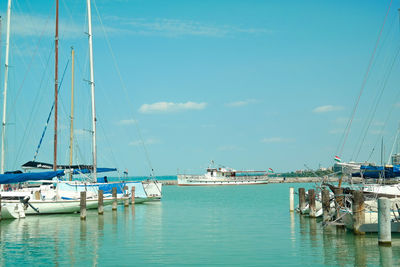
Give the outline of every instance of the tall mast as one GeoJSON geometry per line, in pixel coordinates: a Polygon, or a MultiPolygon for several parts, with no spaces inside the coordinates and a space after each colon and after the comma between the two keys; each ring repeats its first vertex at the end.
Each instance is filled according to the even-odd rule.
{"type": "Polygon", "coordinates": [[[89,81],[91,88],[91,93],[92,115],[92,142],[93,164],[93,179],[96,180],[97,176],[97,162],[96,141],[96,124],[95,103],[95,92],[94,94],[95,86],[94,79],[93,62],[93,58],[92,37],[91,12],[90,0],[87,0],[88,20],[88,34],[89,48],[90,70],[90,81],[89,81]]]}
{"type": "Polygon", "coordinates": [[[56,18],[55,39],[55,98],[54,129],[54,147],[53,170],[56,171],[57,169],[57,130],[58,118],[58,30],[59,10],[59,2],[60,1],[56,0],[56,18]]]}
{"type": "Polygon", "coordinates": [[[5,66],[5,77],[4,81],[3,102],[3,111],[2,126],[2,130],[1,151],[1,165],[0,170],[1,174],[4,174],[5,152],[5,146],[6,124],[6,108],[7,96],[8,74],[9,50],[10,28],[11,4],[11,0],[8,0],[7,19],[7,26],[6,45],[5,66]]]}
{"type": "MultiPolygon", "coordinates": [[[[74,50],[72,46],[71,51],[71,60],[72,66],[71,73],[71,107],[70,126],[70,162],[69,160],[70,167],[73,163],[73,129],[74,109],[74,50]]],[[[70,174],[70,180],[72,180],[72,171],[70,174]]]]}

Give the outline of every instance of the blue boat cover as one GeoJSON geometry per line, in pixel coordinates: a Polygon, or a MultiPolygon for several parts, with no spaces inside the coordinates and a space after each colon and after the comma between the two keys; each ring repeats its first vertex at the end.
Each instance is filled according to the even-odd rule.
{"type": "Polygon", "coordinates": [[[6,184],[23,182],[27,181],[44,180],[50,180],[55,177],[59,177],[64,175],[64,170],[60,170],[58,171],[39,172],[25,173],[18,173],[0,174],[0,184],[6,184]]]}
{"type": "MultiPolygon", "coordinates": [[[[73,174],[82,174],[80,173],[84,174],[89,173],[92,171],[86,168],[84,169],[75,169],[73,170],[73,174]]],[[[117,171],[117,169],[115,168],[97,168],[97,173],[106,172],[110,172],[117,171]]]]}
{"type": "Polygon", "coordinates": [[[353,172],[352,177],[375,178],[391,178],[400,177],[400,165],[396,165],[378,166],[369,166],[361,165],[360,170],[360,172],[354,173],[353,172]]]}

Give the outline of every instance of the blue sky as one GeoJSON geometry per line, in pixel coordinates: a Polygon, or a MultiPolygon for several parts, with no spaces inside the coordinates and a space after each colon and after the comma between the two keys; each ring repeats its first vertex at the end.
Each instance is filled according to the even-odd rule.
{"type": "MultiPolygon", "coordinates": [[[[287,171],[322,166],[331,166],[341,144],[341,139],[357,97],[390,1],[151,1],[124,1],[92,1],[99,165],[128,169],[131,176],[150,174],[150,164],[158,175],[186,172],[201,173],[211,160],[238,169],[287,171]],[[143,139],[147,151],[141,145],[143,139]]],[[[20,0],[13,2],[11,45],[7,149],[7,169],[16,169],[24,162],[32,159],[54,97],[54,1],[41,1],[35,4],[20,0]]],[[[393,1],[370,73],[341,156],[343,160],[380,161],[380,139],[384,138],[385,158],[389,155],[399,123],[400,101],[398,94],[400,82],[398,52],[400,37],[398,10],[400,1],[393,1]]],[[[76,55],[75,86],[75,162],[90,163],[90,101],[87,40],[86,1],[60,1],[60,77],[70,58],[70,47],[74,46],[76,55]]],[[[69,64],[60,91],[59,163],[68,163],[69,121],[71,73],[69,64]]],[[[52,162],[53,121],[51,123],[38,157],[39,161],[52,162]]],[[[3,83],[6,4],[1,4],[2,30],[1,84],[3,83]]]]}

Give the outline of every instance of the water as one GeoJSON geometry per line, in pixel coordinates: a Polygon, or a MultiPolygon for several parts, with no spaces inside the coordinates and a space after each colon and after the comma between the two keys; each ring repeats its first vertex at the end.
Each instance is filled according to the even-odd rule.
{"type": "MultiPolygon", "coordinates": [[[[104,216],[98,216],[96,211],[89,211],[86,221],[81,222],[78,214],[66,215],[32,216],[25,219],[10,221],[1,221],[0,226],[0,262],[2,266],[20,265],[101,266],[122,266],[143,265],[147,266],[168,265],[173,266],[182,265],[274,266],[278,265],[285,266],[390,266],[400,265],[400,235],[393,236],[393,247],[378,247],[376,235],[367,235],[363,237],[354,237],[352,233],[334,228],[323,229],[319,221],[288,213],[288,195],[290,184],[270,184],[252,186],[190,187],[165,186],[163,200],[158,203],[140,204],[127,208],[119,205],[117,213],[106,207],[104,216]]],[[[311,186],[306,184],[296,185],[295,188],[311,186]]]]}

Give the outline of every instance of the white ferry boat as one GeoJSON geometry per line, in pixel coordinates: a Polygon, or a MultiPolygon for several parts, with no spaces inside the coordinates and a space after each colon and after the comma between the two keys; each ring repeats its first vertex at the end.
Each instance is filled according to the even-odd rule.
{"type": "Polygon", "coordinates": [[[177,176],[179,186],[198,186],[221,185],[243,185],[266,184],[270,181],[266,172],[267,171],[239,171],[228,168],[222,167],[220,168],[208,168],[206,174],[202,175],[189,175],[183,174],[177,176]]]}

